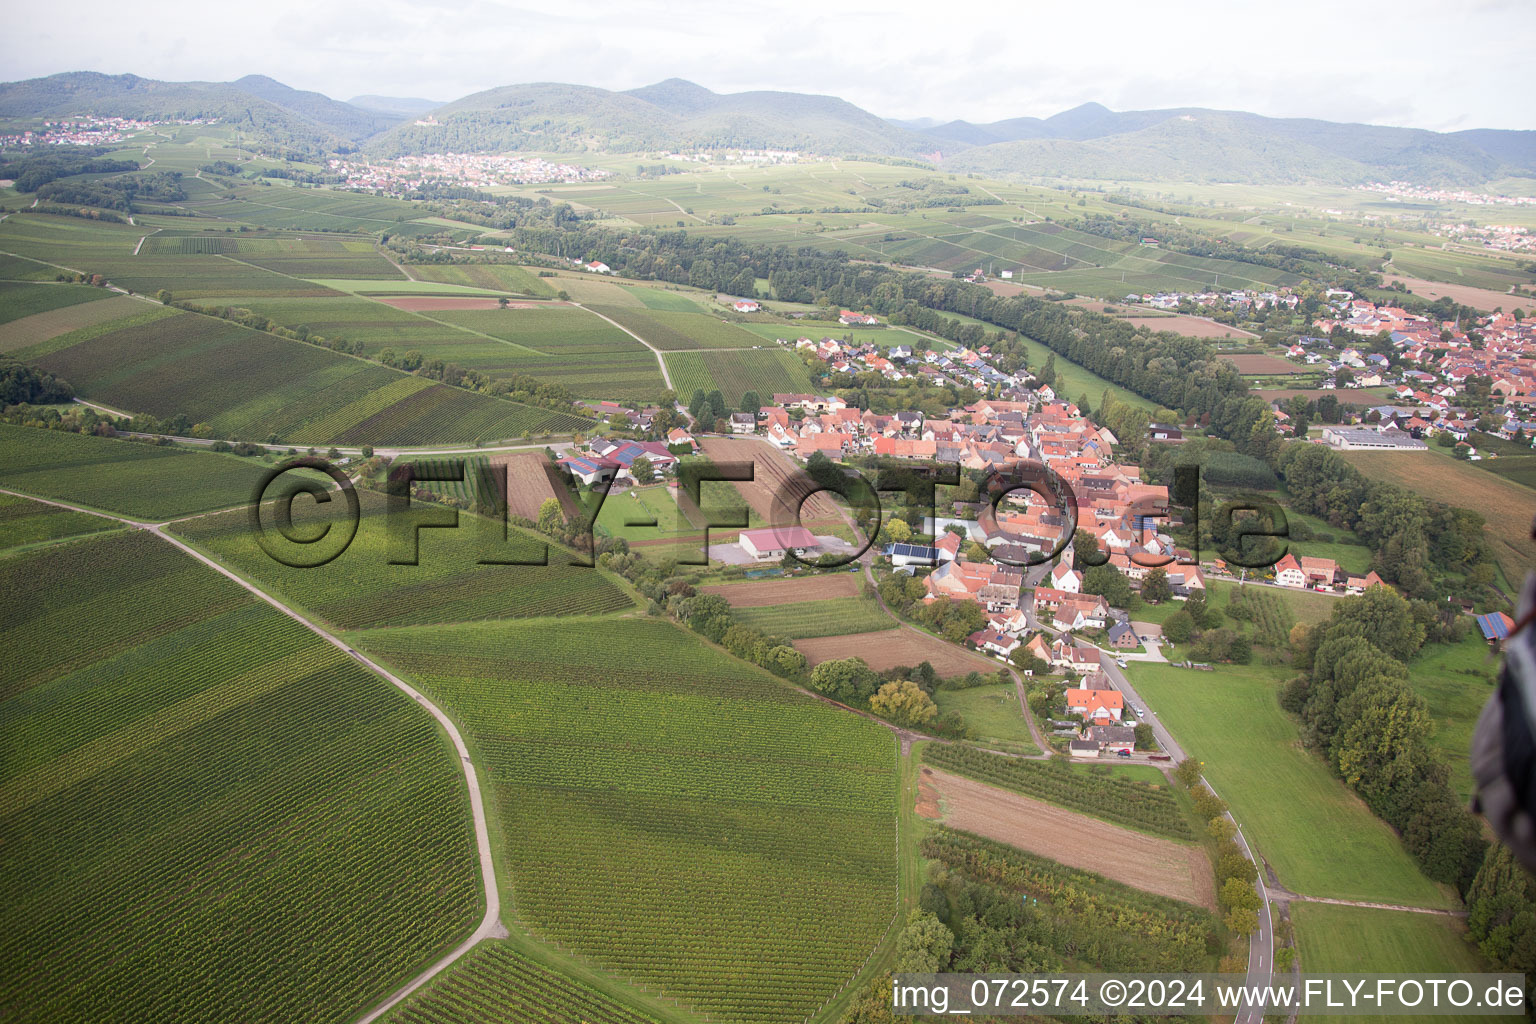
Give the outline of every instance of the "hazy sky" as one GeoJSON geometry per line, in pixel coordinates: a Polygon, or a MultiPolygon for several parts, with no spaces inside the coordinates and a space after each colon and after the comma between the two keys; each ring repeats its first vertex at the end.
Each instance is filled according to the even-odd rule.
{"type": "Polygon", "coordinates": [[[0,46],[0,78],[17,79],[82,69],[176,80],[228,80],[254,72],[343,99],[363,93],[450,99],[497,85],[557,80],[624,90],[676,75],[721,92],[773,89],[834,94],[885,117],[987,120],[1047,115],[1093,99],[1117,110],[1187,105],[1429,128],[1536,128],[1536,4],[1529,0],[1399,0],[1366,4],[1335,0],[1258,3],[1124,0],[1078,3],[979,0],[971,3],[834,2],[668,3],[640,0],[524,4],[505,0],[273,0],[252,4],[160,0],[141,7],[108,0],[72,0],[63,8],[33,3],[11,10],[0,46]]]}

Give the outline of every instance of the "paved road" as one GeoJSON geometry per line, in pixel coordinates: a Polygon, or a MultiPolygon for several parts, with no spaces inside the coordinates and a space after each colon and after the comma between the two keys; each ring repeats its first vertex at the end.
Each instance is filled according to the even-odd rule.
{"type": "Polygon", "coordinates": [[[0,488],[0,492],[111,520],[143,530],[176,547],[307,628],[404,692],[436,719],[448,734],[459,756],[469,795],[484,890],[486,912],[479,927],[456,948],[413,978],[359,1020],[358,1024],[369,1024],[465,954],[482,939],[508,935],[500,920],[499,892],[493,866],[490,840],[481,791],[476,772],[465,743],[451,718],[423,695],[397,676],[252,583],[164,531],[165,523],[150,523],[96,511],[75,505],[0,488]]]}

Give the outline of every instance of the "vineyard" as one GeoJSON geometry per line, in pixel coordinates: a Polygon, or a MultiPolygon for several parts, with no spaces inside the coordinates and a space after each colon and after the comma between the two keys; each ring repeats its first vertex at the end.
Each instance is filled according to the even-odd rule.
{"type": "MultiPolygon", "coordinates": [[[[557,549],[550,549],[548,565],[478,564],[483,556],[538,558],[544,547],[543,539],[514,529],[507,545],[490,548],[481,529],[490,523],[462,512],[457,529],[422,529],[419,535],[419,565],[390,564],[385,498],[373,492],[361,492],[363,517],[351,546],[335,560],[316,568],[293,568],[275,560],[259,546],[243,510],[176,523],[175,531],[240,571],[341,629],[525,617],[593,614],[632,608],[632,598],[602,570],[574,565],[557,549]]],[[[295,502],[293,518],[296,530],[314,529],[342,514],[339,500],[323,505],[304,499],[295,502]]],[[[413,514],[452,521],[453,509],[413,502],[413,514]]]]}
{"type": "Polygon", "coordinates": [[[663,351],[726,348],[752,348],[765,344],[761,338],[717,317],[697,312],[680,312],[676,310],[594,305],[593,310],[616,321],[646,340],[652,346],[663,351]]]}
{"type": "Polygon", "coordinates": [[[105,298],[103,290],[84,285],[26,284],[11,282],[0,282],[0,325],[28,316],[105,298]]]}
{"type": "Polygon", "coordinates": [[[796,639],[864,633],[894,628],[899,624],[883,611],[875,600],[862,597],[849,597],[763,607],[733,609],[732,616],[734,620],[767,634],[796,639]]]}
{"type": "Polygon", "coordinates": [[[0,939],[0,1018],[21,1021],[345,1021],[470,931],[480,915],[478,877],[462,777],[448,744],[414,703],[303,627],[155,537],[131,530],[0,560],[0,639],[9,653],[0,670],[0,896],[10,911],[0,939]]]}
{"type": "Polygon", "coordinates": [[[584,961],[717,1020],[799,1022],[815,1011],[855,974],[896,913],[894,744],[884,729],[811,700],[662,620],[637,618],[494,623],[361,633],[355,641],[402,671],[459,721],[487,774],[499,826],[500,863],[518,925],[584,961]]]}
{"type": "Polygon", "coordinates": [[[1230,590],[1225,613],[1235,620],[1248,622],[1252,626],[1254,642],[1276,649],[1287,648],[1290,642],[1290,632],[1296,620],[1291,608],[1276,594],[1256,587],[1238,587],[1230,590]]]}
{"type": "Polygon", "coordinates": [[[670,352],[666,357],[676,393],[688,397],[695,390],[720,390],[728,406],[738,405],[746,391],[755,391],[766,399],[773,394],[803,392],[812,389],[805,364],[794,354],[776,347],[772,349],[756,350],[692,352],[670,352]]]}
{"type": "Polygon", "coordinates": [[[1188,904],[1131,888],[1089,872],[1075,869],[1006,845],[947,828],[938,828],[920,842],[921,853],[971,882],[1040,900],[1044,908],[1031,934],[1068,958],[1077,969],[1116,972],[1173,972],[1211,970],[1207,947],[1215,926],[1211,913],[1188,904]]]}
{"type": "Polygon", "coordinates": [[[526,1021],[542,1024],[656,1024],[655,1020],[515,952],[509,945],[485,940],[385,1019],[391,1024],[501,1024],[526,1021]]]}
{"type": "Polygon", "coordinates": [[[181,414],[229,439],[264,440],[271,435],[296,444],[455,444],[570,431],[590,425],[584,418],[472,393],[327,350],[192,313],[179,313],[116,330],[82,331],[47,346],[46,353],[20,353],[71,382],[81,394],[115,407],[165,418],[181,414]]]}
{"type": "Polygon", "coordinates": [[[234,506],[248,501],[264,467],[237,457],[158,446],[141,442],[0,424],[0,485],[44,497],[86,505],[133,518],[160,520],[234,506]]]}
{"type": "Polygon", "coordinates": [[[71,536],[102,531],[115,528],[116,524],[100,517],[71,511],[63,508],[5,494],[0,494],[0,550],[71,536]]]}
{"type": "Polygon", "coordinates": [[[522,267],[503,264],[435,265],[434,264],[411,265],[408,272],[414,279],[502,291],[537,297],[554,298],[555,290],[522,267]]]}
{"type": "Polygon", "coordinates": [[[1048,761],[1028,760],[996,754],[976,748],[955,744],[930,744],[924,751],[924,761],[943,770],[1024,794],[1062,807],[1150,833],[1190,842],[1195,838],[1185,814],[1169,788],[1109,774],[1048,761]]]}
{"type": "Polygon", "coordinates": [[[466,329],[454,340],[431,354],[493,376],[524,374],[560,383],[581,397],[614,399],[653,399],[665,388],[654,355],[640,343],[586,310],[558,305],[527,309],[434,311],[431,317],[466,329]],[[475,336],[470,330],[502,340],[502,345],[475,336]]]}

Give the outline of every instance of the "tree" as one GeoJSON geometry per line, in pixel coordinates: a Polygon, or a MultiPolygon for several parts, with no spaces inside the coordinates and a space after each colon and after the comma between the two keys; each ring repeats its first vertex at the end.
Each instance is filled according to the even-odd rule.
{"type": "Polygon", "coordinates": [[[1195,628],[1193,620],[1187,610],[1180,609],[1168,617],[1164,622],[1162,628],[1163,637],[1170,642],[1177,644],[1187,643],[1194,636],[1195,628]]]}
{"type": "Polygon", "coordinates": [[[707,399],[710,409],[713,413],[715,418],[719,419],[726,416],[728,409],[721,392],[717,389],[709,392],[707,399]]]}
{"type": "Polygon", "coordinates": [[[698,419],[708,403],[706,393],[701,389],[696,389],[693,394],[687,407],[691,417],[698,419]]]}
{"type": "Polygon", "coordinates": [[[1220,904],[1229,909],[1248,908],[1256,911],[1260,905],[1260,898],[1255,888],[1250,882],[1235,877],[1229,879],[1221,885],[1218,895],[1220,904]]]}
{"type": "Polygon", "coordinates": [[[1139,722],[1134,727],[1136,748],[1144,750],[1155,750],[1157,747],[1152,726],[1144,722],[1139,722]]]}
{"type": "Polygon", "coordinates": [[[948,967],[955,936],[934,913],[913,910],[898,940],[894,969],[899,973],[939,973],[948,967]]]}
{"type": "Polygon", "coordinates": [[[755,415],[760,411],[762,404],[760,397],[756,391],[748,391],[743,394],[741,405],[741,411],[755,415]]]}
{"type": "Polygon", "coordinates": [[[1073,534],[1073,547],[1074,565],[1081,570],[1106,563],[1109,557],[1100,550],[1098,539],[1089,531],[1080,528],[1073,534]]]}
{"type": "Polygon", "coordinates": [[[1179,763],[1174,772],[1175,778],[1187,788],[1192,788],[1200,779],[1202,772],[1202,764],[1194,758],[1186,758],[1179,763]]]}
{"type": "Polygon", "coordinates": [[[508,298],[504,297],[498,297],[498,308],[503,310],[508,308],[509,302],[508,298]]]}
{"type": "Polygon", "coordinates": [[[1236,935],[1249,935],[1258,929],[1259,922],[1257,910],[1246,908],[1239,908],[1231,911],[1227,916],[1226,921],[1228,929],[1236,935]]]}
{"type": "Polygon", "coordinates": [[[550,535],[558,533],[565,526],[565,519],[560,502],[555,498],[551,497],[546,499],[541,503],[536,524],[538,531],[550,535]]]}
{"type": "Polygon", "coordinates": [[[1159,604],[1172,598],[1172,592],[1166,570],[1160,567],[1152,569],[1142,581],[1141,594],[1142,598],[1150,603],[1159,604]]]}
{"type": "Polygon", "coordinates": [[[915,727],[927,725],[937,717],[938,710],[930,696],[910,680],[886,682],[869,701],[872,710],[889,718],[899,725],[915,727]]]}
{"type": "Polygon", "coordinates": [[[896,543],[908,543],[913,535],[911,528],[904,520],[897,518],[889,521],[886,525],[886,531],[892,541],[896,543]]]}
{"type": "Polygon", "coordinates": [[[1130,604],[1132,593],[1128,579],[1115,568],[1107,564],[1088,569],[1083,578],[1082,589],[1084,593],[1102,596],[1111,606],[1123,608],[1130,604]]]}
{"type": "Polygon", "coordinates": [[[965,558],[970,561],[975,562],[984,562],[989,560],[990,556],[987,548],[978,542],[972,541],[966,549],[965,558]]]}
{"type": "Polygon", "coordinates": [[[868,697],[875,692],[880,682],[878,675],[860,658],[836,659],[823,662],[813,669],[808,682],[811,688],[836,700],[847,702],[854,702],[868,697]]]}

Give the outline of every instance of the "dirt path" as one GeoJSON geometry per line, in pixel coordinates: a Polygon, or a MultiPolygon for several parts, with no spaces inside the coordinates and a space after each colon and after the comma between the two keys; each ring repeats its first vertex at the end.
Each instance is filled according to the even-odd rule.
{"type": "Polygon", "coordinates": [[[493,866],[490,840],[482,796],[475,769],[465,743],[451,718],[423,695],[397,676],[255,585],[178,539],[164,532],[165,523],[148,523],[1,488],[0,493],[6,493],[114,521],[141,529],[176,547],[302,625],[402,691],[434,717],[447,733],[459,756],[469,795],[487,909],[479,927],[454,949],[406,983],[360,1019],[357,1024],[370,1024],[465,954],[483,939],[506,937],[508,933],[500,920],[499,892],[493,866]]]}
{"type": "Polygon", "coordinates": [[[1005,843],[1071,867],[1089,871],[1142,890],[1217,910],[1211,863],[1201,847],[1148,835],[1000,788],[925,766],[921,777],[932,785],[943,824],[1005,843]]]}

